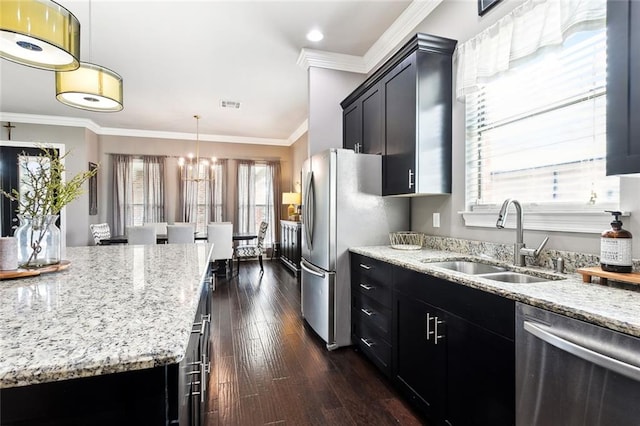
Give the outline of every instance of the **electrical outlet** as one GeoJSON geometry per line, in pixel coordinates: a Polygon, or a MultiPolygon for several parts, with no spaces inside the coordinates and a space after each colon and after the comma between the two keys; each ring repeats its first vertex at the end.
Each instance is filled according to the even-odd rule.
{"type": "Polygon", "coordinates": [[[433,213],[433,220],[432,218],[433,223],[433,227],[436,228],[440,227],[440,213],[433,213]]]}

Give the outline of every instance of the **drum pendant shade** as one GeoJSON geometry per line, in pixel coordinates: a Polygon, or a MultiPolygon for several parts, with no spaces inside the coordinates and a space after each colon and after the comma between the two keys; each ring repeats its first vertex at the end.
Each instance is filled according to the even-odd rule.
{"type": "Polygon", "coordinates": [[[100,112],[116,112],[123,109],[123,88],[121,76],[113,71],[98,65],[82,62],[77,70],[65,72],[56,72],[56,98],[61,102],[71,107],[100,112]]]}
{"type": "Polygon", "coordinates": [[[0,0],[0,56],[11,61],[36,68],[59,71],[68,71],[78,68],[80,55],[80,24],[76,17],[66,9],[53,1],[43,0],[0,0]]]}

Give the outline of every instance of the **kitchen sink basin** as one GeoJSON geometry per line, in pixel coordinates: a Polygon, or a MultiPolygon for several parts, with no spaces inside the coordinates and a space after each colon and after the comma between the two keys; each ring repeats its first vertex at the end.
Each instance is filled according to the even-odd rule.
{"type": "Polygon", "coordinates": [[[526,274],[508,271],[500,272],[484,274],[483,273],[482,278],[503,282],[512,283],[535,283],[540,282],[551,281],[551,279],[534,276],[526,274]]]}
{"type": "Polygon", "coordinates": [[[444,261],[430,262],[426,260],[424,262],[432,266],[438,267],[452,271],[458,272],[495,281],[510,283],[523,283],[521,284],[553,281],[562,278],[556,278],[552,277],[548,278],[536,276],[526,273],[511,271],[504,267],[493,265],[476,261],[461,260],[457,261],[444,261]]]}
{"type": "Polygon", "coordinates": [[[478,262],[468,261],[447,261],[443,262],[430,262],[430,265],[450,270],[472,275],[502,272],[506,271],[506,269],[502,267],[487,264],[478,262]]]}

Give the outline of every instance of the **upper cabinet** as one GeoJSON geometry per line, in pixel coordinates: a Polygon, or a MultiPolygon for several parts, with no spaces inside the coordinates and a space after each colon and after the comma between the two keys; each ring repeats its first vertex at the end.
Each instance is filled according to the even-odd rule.
{"type": "Polygon", "coordinates": [[[636,77],[640,72],[640,2],[627,0],[608,0],[607,5],[607,163],[607,175],[640,173],[640,122],[637,118],[640,114],[640,80],[636,77]]]}
{"type": "Polygon", "coordinates": [[[451,137],[452,83],[452,55],[457,41],[425,34],[417,34],[341,103],[343,110],[344,147],[367,153],[383,155],[383,195],[443,194],[451,192],[451,137]]]}

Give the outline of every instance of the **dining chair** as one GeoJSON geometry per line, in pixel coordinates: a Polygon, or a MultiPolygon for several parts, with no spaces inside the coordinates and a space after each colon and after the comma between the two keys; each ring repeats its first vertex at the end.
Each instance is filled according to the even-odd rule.
{"type": "Polygon", "coordinates": [[[261,271],[262,272],[264,271],[262,257],[264,249],[263,246],[264,240],[268,226],[268,222],[261,222],[257,236],[257,243],[254,245],[250,244],[246,245],[242,245],[235,248],[235,256],[237,260],[237,268],[239,273],[240,259],[241,259],[258,257],[261,271]]]}
{"type": "Polygon", "coordinates": [[[177,225],[166,225],[167,233],[167,240],[169,244],[180,243],[194,243],[195,241],[194,227],[190,224],[186,225],[177,225]]]}
{"type": "Polygon", "coordinates": [[[207,243],[213,243],[213,247],[211,261],[223,261],[230,264],[229,265],[232,269],[233,249],[233,226],[232,222],[212,222],[207,225],[207,243]]]}
{"type": "Polygon", "coordinates": [[[111,234],[110,227],[108,223],[99,223],[97,224],[90,224],[90,229],[96,245],[101,245],[101,239],[111,238],[111,234]]]}
{"type": "Polygon", "coordinates": [[[127,235],[128,245],[156,244],[156,230],[155,226],[147,225],[146,226],[136,226],[128,227],[126,231],[127,235]]]}
{"type": "Polygon", "coordinates": [[[156,229],[156,233],[157,235],[161,234],[165,235],[169,232],[167,232],[167,227],[168,223],[166,222],[144,222],[143,225],[146,226],[154,226],[156,229]]]}

